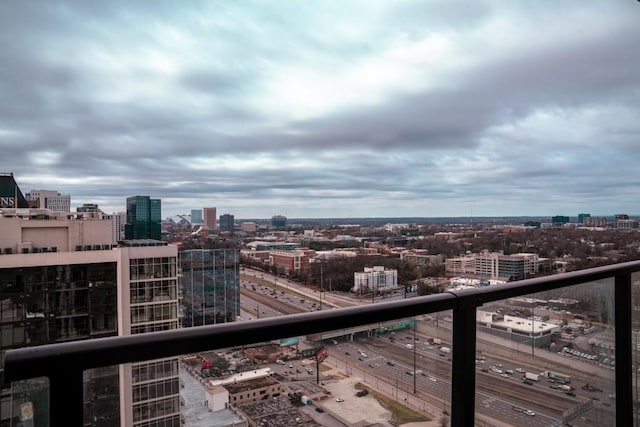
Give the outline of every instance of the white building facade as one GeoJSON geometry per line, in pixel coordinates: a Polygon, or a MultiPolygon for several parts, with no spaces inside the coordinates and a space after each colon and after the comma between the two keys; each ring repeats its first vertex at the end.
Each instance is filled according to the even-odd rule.
{"type": "Polygon", "coordinates": [[[397,274],[397,270],[393,269],[386,269],[382,266],[376,266],[372,267],[365,267],[364,272],[354,272],[354,286],[352,291],[358,294],[373,292],[377,293],[390,291],[398,288],[397,274]]]}
{"type": "Polygon", "coordinates": [[[467,256],[447,259],[445,262],[445,273],[449,276],[463,276],[497,280],[504,280],[521,279],[533,276],[539,272],[540,268],[540,260],[537,254],[529,253],[520,253],[508,255],[498,252],[492,252],[484,251],[480,253],[467,256]]]}
{"type": "Polygon", "coordinates": [[[29,193],[25,194],[26,199],[30,201],[38,201],[38,207],[42,209],[48,209],[57,212],[70,212],[70,195],[63,195],[56,191],[48,190],[31,190],[29,193]]]}

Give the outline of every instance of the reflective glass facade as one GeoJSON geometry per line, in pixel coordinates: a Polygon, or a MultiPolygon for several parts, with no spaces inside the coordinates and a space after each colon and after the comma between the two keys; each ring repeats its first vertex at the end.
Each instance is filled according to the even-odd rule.
{"type": "Polygon", "coordinates": [[[181,322],[183,327],[187,327],[234,321],[240,312],[239,263],[239,250],[231,249],[222,249],[218,250],[191,250],[179,252],[181,274],[179,286],[183,296],[182,305],[183,315],[181,322]]]}
{"type": "MultiPolygon", "coordinates": [[[[174,329],[178,328],[177,265],[176,256],[129,259],[131,334],[135,334],[174,329]]],[[[129,365],[132,381],[133,425],[140,427],[180,427],[179,371],[177,358],[168,358],[129,365]]]]}
{"type": "Polygon", "coordinates": [[[129,240],[144,239],[148,239],[161,240],[161,199],[150,199],[149,196],[133,196],[126,199],[127,208],[125,230],[125,239],[129,240]]]}
{"type": "MultiPolygon", "coordinates": [[[[0,351],[28,346],[117,335],[117,282],[115,262],[7,268],[0,268],[0,351]]],[[[119,424],[118,373],[116,367],[85,371],[85,412],[85,426],[103,426],[119,424]],[[94,418],[93,413],[100,413],[94,418]]],[[[48,382],[44,379],[36,379],[12,384],[12,389],[3,389],[0,426],[16,424],[25,413],[33,412],[34,426],[46,425],[48,417],[48,382]]]]}

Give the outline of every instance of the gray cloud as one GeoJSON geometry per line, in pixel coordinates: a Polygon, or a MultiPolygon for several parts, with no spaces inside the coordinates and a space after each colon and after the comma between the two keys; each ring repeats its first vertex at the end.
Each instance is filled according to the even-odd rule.
{"type": "Polygon", "coordinates": [[[326,2],[322,4],[202,3],[179,7],[172,2],[140,3],[77,1],[33,6],[12,1],[0,7],[0,171],[14,171],[23,190],[45,187],[72,194],[73,203],[98,202],[108,211],[124,209],[124,198],[135,193],[162,197],[165,215],[213,204],[239,217],[268,217],[277,212],[290,216],[434,216],[477,215],[574,214],[576,209],[601,214],[616,212],[639,213],[637,176],[640,99],[637,5],[596,2],[576,8],[573,2],[528,5],[481,2],[468,4],[405,2],[398,4],[326,2]]]}

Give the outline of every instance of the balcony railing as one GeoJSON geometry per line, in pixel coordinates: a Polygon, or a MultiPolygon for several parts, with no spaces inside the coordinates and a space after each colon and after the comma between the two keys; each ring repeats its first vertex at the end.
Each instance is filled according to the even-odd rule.
{"type": "Polygon", "coordinates": [[[606,279],[614,279],[615,335],[616,364],[615,369],[615,421],[618,426],[633,426],[632,359],[632,302],[631,293],[632,273],[640,271],[640,261],[625,263],[539,278],[529,279],[502,285],[448,292],[427,296],[361,306],[245,321],[120,337],[114,337],[9,350],[5,353],[5,382],[15,381],[44,376],[49,378],[50,390],[50,425],[83,425],[83,371],[88,369],[245,345],[294,336],[307,335],[447,310],[453,311],[451,394],[451,426],[473,426],[475,417],[475,400],[476,308],[486,303],[606,279]]]}

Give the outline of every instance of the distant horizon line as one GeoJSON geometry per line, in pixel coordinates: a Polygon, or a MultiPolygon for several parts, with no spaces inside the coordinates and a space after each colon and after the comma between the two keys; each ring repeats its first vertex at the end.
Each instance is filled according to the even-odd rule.
{"type": "MultiPolygon", "coordinates": [[[[287,222],[292,221],[346,221],[350,222],[359,220],[370,221],[395,220],[490,220],[521,219],[533,220],[550,219],[556,216],[565,216],[571,219],[577,219],[579,215],[505,215],[483,216],[416,216],[384,217],[385,216],[376,217],[289,217],[282,215],[286,218],[287,222]]],[[[270,221],[272,217],[262,218],[234,218],[234,221],[270,221]]],[[[606,215],[591,215],[590,218],[596,218],[615,219],[616,214],[610,214],[606,215]]],[[[636,219],[639,215],[626,214],[631,219],[636,219]]],[[[191,215],[190,214],[176,214],[172,216],[191,215]]]]}

